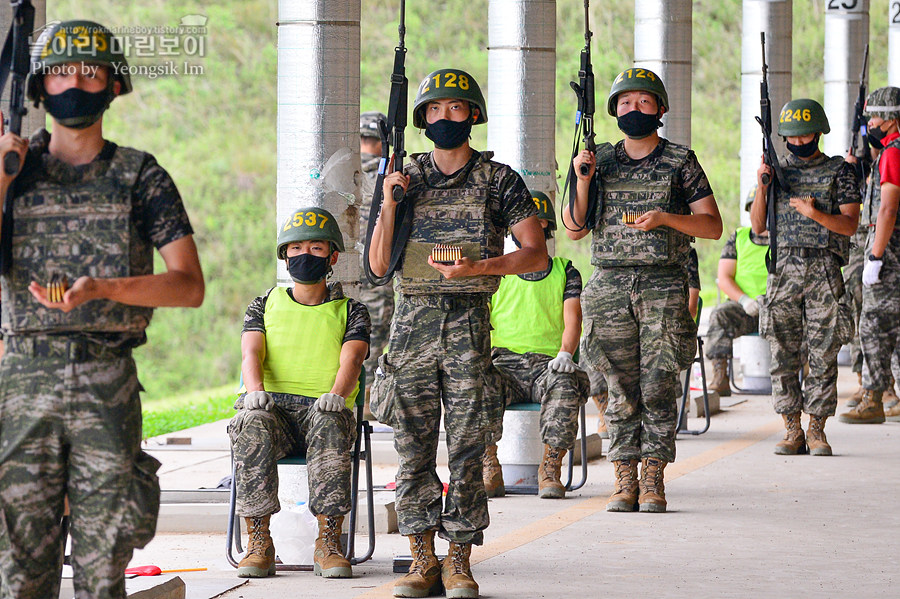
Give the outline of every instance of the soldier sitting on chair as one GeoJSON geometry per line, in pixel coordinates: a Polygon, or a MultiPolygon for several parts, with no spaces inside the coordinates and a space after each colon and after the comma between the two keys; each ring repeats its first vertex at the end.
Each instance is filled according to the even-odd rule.
{"type": "Polygon", "coordinates": [[[234,405],[238,411],[228,426],[234,456],[237,514],[245,517],[249,538],[247,552],[238,567],[238,577],[263,577],[275,574],[275,549],[269,533],[269,517],[280,509],[277,493],[277,460],[307,450],[310,510],[317,517],[319,533],[315,543],[314,572],[326,578],[350,578],[352,567],[341,551],[340,537],[343,520],[351,506],[351,453],[357,431],[352,408],[359,390],[358,378],[369,347],[370,321],[366,306],[344,296],[340,284],[326,284],[326,277],[345,246],[335,218],[324,209],[313,207],[295,211],[278,232],[277,255],[286,265],[294,284],[292,288],[274,287],[251,303],[245,315],[241,343],[243,381],[246,389],[234,405]]]}

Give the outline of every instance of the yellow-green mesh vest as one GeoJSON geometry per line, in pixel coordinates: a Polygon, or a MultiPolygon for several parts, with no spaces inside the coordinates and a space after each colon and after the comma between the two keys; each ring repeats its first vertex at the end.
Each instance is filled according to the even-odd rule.
{"type": "Polygon", "coordinates": [[[434,244],[459,245],[463,247],[463,255],[474,260],[496,257],[503,254],[504,230],[493,225],[489,209],[493,180],[499,164],[491,161],[492,152],[482,152],[477,162],[468,172],[446,180],[440,187],[428,186],[425,174],[427,170],[433,170],[431,154],[413,154],[405,171],[411,178],[406,198],[414,202],[412,230],[404,252],[402,267],[398,273],[400,294],[478,293],[494,293],[498,288],[500,276],[491,275],[445,279],[426,262],[434,244]]]}
{"type": "Polygon", "coordinates": [[[12,268],[2,279],[2,328],[12,334],[42,333],[95,332],[141,333],[149,324],[154,309],[104,300],[92,300],[67,313],[46,308],[35,301],[27,289],[32,279],[45,286],[54,271],[66,275],[70,285],[79,277],[113,278],[146,275],[153,272],[152,245],[139,237],[132,219],[132,192],[148,154],[128,147],[117,147],[111,160],[98,160],[78,169],[59,160],[44,151],[49,139],[45,132],[39,132],[32,140],[28,161],[35,160],[22,174],[21,186],[13,204],[12,268]]]}
{"type": "Polygon", "coordinates": [[[692,237],[665,226],[649,231],[634,229],[622,224],[623,213],[627,211],[642,213],[653,209],[676,214],[689,214],[690,210],[675,189],[678,173],[688,157],[689,148],[666,141],[660,156],[643,160],[636,164],[622,164],[617,160],[615,147],[607,142],[597,148],[599,181],[602,187],[603,208],[593,232],[592,264],[603,267],[618,266],[637,266],[687,263],[692,237]]]}
{"type": "Polygon", "coordinates": [[[491,299],[491,341],[493,347],[502,347],[519,354],[531,352],[555,357],[560,349],[564,328],[563,304],[566,281],[565,270],[570,261],[554,256],[550,273],[539,281],[529,281],[514,275],[504,276],[497,291],[491,299]]]}
{"type": "Polygon", "coordinates": [[[849,237],[832,232],[812,219],[802,215],[789,205],[790,197],[812,196],[817,209],[827,214],[841,214],[836,189],[836,176],[844,163],[844,159],[838,156],[832,157],[823,156],[809,164],[791,156],[782,161],[782,170],[791,190],[790,195],[779,191],[777,198],[777,240],[780,247],[822,248],[832,251],[841,259],[842,264],[847,264],[849,256],[849,237]]]}
{"type": "MultiPolygon", "coordinates": [[[[348,297],[313,306],[308,306],[297,303],[288,295],[286,288],[276,287],[268,294],[264,311],[266,354],[263,364],[264,387],[267,392],[285,393],[315,398],[331,391],[340,365],[340,355],[346,330],[348,297]]],[[[346,406],[352,410],[359,390],[358,382],[353,391],[346,399],[346,406]]]]}
{"type": "Polygon", "coordinates": [[[768,274],[765,262],[765,257],[768,250],[768,245],[756,245],[750,238],[751,229],[747,227],[737,229],[735,246],[737,254],[735,281],[744,293],[752,298],[756,298],[766,292],[767,278],[768,274]]]}
{"type": "MultiPolygon", "coordinates": [[[[881,186],[880,171],[879,167],[883,151],[878,157],[873,164],[862,211],[860,217],[860,225],[870,226],[873,227],[876,223],[881,201],[881,186]]],[[[896,138],[889,143],[884,149],[891,147],[900,149],[900,138],[896,138]]],[[[900,218],[895,219],[895,230],[900,229],[900,218]]]]}

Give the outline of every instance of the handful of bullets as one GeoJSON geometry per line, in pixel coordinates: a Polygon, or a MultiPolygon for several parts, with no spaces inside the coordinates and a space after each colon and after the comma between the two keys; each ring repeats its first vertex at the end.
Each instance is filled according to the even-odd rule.
{"type": "Polygon", "coordinates": [[[47,290],[48,300],[52,303],[62,303],[64,294],[69,288],[68,280],[66,275],[57,272],[53,272],[47,285],[47,290]]]}
{"type": "Polygon", "coordinates": [[[809,202],[814,200],[813,196],[809,195],[804,195],[806,196],[794,196],[790,199],[794,199],[799,200],[805,202],[809,202]]]}
{"type": "Polygon", "coordinates": [[[453,264],[456,260],[460,260],[462,257],[462,248],[458,246],[442,244],[435,244],[431,256],[432,260],[436,263],[445,264],[453,264]]]}
{"type": "Polygon", "coordinates": [[[622,212],[622,224],[634,224],[637,219],[644,214],[643,212],[630,210],[627,210],[622,212]]]}

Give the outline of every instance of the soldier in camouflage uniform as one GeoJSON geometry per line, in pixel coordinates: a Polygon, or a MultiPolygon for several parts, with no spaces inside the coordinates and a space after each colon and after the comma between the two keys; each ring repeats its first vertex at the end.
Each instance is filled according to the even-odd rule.
{"type": "Polygon", "coordinates": [[[900,87],[885,87],[873,91],[867,99],[865,112],[870,118],[868,124],[868,135],[872,145],[884,147],[873,166],[864,209],[863,220],[868,226],[866,249],[867,256],[862,276],[863,299],[859,330],[864,358],[862,375],[863,395],[857,407],[840,416],[840,421],[851,423],[881,423],[886,419],[900,420],[900,406],[896,405],[886,411],[883,405],[883,396],[890,383],[890,358],[900,342],[900,222],[896,218],[900,197],[900,87]]]}
{"type": "MultiPolygon", "coordinates": [[[[365,364],[368,387],[375,379],[375,371],[378,359],[383,353],[388,341],[391,321],[394,313],[394,293],[391,285],[377,286],[371,285],[366,277],[361,276],[359,298],[367,307],[372,323],[372,329],[370,345],[370,355],[365,364]]],[[[380,120],[386,120],[386,116],[379,112],[365,112],[360,115],[360,146],[362,169],[365,176],[363,188],[363,201],[360,211],[360,234],[367,230],[368,220],[377,172],[382,153],[378,124],[380,120]]]]}
{"type": "MultiPolygon", "coordinates": [[[[540,272],[503,277],[498,290],[491,299],[491,322],[492,362],[499,375],[497,388],[490,390],[500,396],[499,405],[514,403],[541,403],[540,430],[544,446],[542,459],[538,472],[538,495],[542,498],[563,498],[566,490],[561,481],[561,464],[566,452],[575,444],[580,407],[585,403],[589,390],[588,376],[573,363],[582,326],[580,297],[582,285],[580,274],[568,259],[547,256],[547,266],[540,272]]],[[[485,490],[491,498],[505,493],[502,470],[497,457],[497,443],[502,436],[502,413],[497,419],[495,432],[485,454],[484,465],[485,490]]],[[[555,212],[550,198],[541,192],[531,192],[547,239],[551,239],[556,226],[555,212]]]]}
{"type": "Polygon", "coordinates": [[[474,151],[467,142],[472,125],[487,122],[484,99],[474,77],[458,69],[442,69],[429,74],[419,85],[413,109],[413,121],[435,145],[434,152],[413,155],[403,172],[393,172],[384,179],[384,201],[369,253],[372,270],[380,277],[387,273],[398,204],[391,195],[394,185],[406,189],[402,205],[411,211],[411,233],[405,242],[402,269],[395,274],[400,293],[387,354],[382,358],[381,368],[392,381],[394,439],[400,462],[397,477],[396,505],[400,533],[408,536],[414,560],[409,573],[394,584],[395,597],[421,597],[437,591],[443,581],[447,597],[476,597],[479,591],[469,568],[470,545],[483,543],[483,531],[488,525],[487,498],[482,479],[482,455],[496,413],[496,396],[484,392],[485,379],[490,373],[490,329],[488,301],[498,287],[500,275],[533,272],[547,268],[547,250],[532,198],[520,176],[509,167],[491,160],[492,153],[474,151]],[[442,484],[436,472],[436,455],[442,406],[449,458],[450,482],[442,510],[442,484]],[[435,262],[431,254],[436,243],[459,247],[463,258],[447,264],[435,262]],[[434,532],[450,541],[450,550],[441,570],[434,554],[434,532]],[[522,249],[503,255],[503,239],[507,229],[519,240],[522,249]]]}
{"type": "Polygon", "coordinates": [[[10,133],[0,137],[0,155],[17,152],[22,167],[17,176],[0,175],[0,195],[13,194],[12,222],[2,222],[2,329],[7,345],[0,367],[0,576],[4,598],[57,598],[65,541],[60,524],[67,496],[70,509],[75,596],[79,599],[125,599],[124,571],[136,547],[143,547],[154,535],[159,505],[158,461],[141,451],[140,389],[131,350],[147,341],[145,332],[155,306],[198,306],[203,301],[204,283],[190,224],[174,182],[151,155],[104,140],[101,117],[113,99],[132,90],[122,53],[108,29],[89,21],[68,21],[51,26],[35,44],[27,97],[46,108],[53,121],[53,135],[42,129],[29,142],[10,133]],[[153,247],[159,250],[166,272],[153,274],[153,247]]]}
{"type": "Polygon", "coordinates": [[[607,505],[608,511],[666,511],[663,476],[665,465],[674,460],[679,373],[691,363],[696,352],[696,324],[689,314],[687,264],[692,236],[716,238],[721,234],[721,219],[707,179],[692,150],[661,138],[657,131],[669,103],[665,87],[657,75],[645,69],[631,68],[619,74],[612,84],[607,103],[608,113],[616,119],[626,138],[614,146],[607,143],[598,147],[596,155],[584,150],[572,161],[577,180],[575,206],[563,212],[568,237],[580,240],[593,230],[592,263],[597,267],[583,291],[584,329],[581,356],[588,364],[606,374],[609,387],[609,404],[605,413],[610,439],[608,458],[616,465],[616,488],[607,505]],[[587,215],[588,197],[599,193],[602,207],[597,215],[587,215]],[[589,175],[581,175],[580,165],[588,165],[589,175]],[[637,480],[639,459],[642,464],[641,480],[637,480]]]}
{"type": "MultiPolygon", "coordinates": [[[[760,334],[769,342],[772,354],[770,367],[775,411],[783,417],[787,434],[775,447],[775,454],[791,455],[805,452],[807,443],[811,455],[831,455],[832,451],[824,432],[825,421],[835,413],[837,400],[837,354],[842,344],[852,338],[852,313],[845,293],[840,267],[848,262],[849,237],[857,230],[859,214],[859,182],[854,168],[841,157],[827,157],[818,150],[819,137],[831,131],[824,110],[815,100],[799,99],[786,103],[780,114],[777,134],[786,138],[789,154],[779,162],[791,190],[789,195],[778,189],[776,213],[778,251],[776,269],[769,274],[765,294],[760,301],[760,334]],[[801,345],[805,337],[808,348],[809,373],[801,386],[799,374],[801,366],[801,345]],[[800,424],[801,410],[810,415],[809,427],[805,436],[800,424]]],[[[752,228],[757,235],[766,230],[767,196],[768,185],[763,182],[764,175],[771,175],[772,168],[762,163],[758,171],[758,190],[750,211],[752,228]]]]}
{"type": "Polygon", "coordinates": [[[247,309],[241,338],[242,374],[246,389],[234,405],[238,412],[228,425],[235,465],[236,513],[245,517],[249,538],[248,548],[238,567],[238,577],[265,577],[275,574],[275,550],[269,532],[270,515],[279,511],[277,461],[286,456],[306,452],[309,480],[309,508],[318,521],[319,532],[314,551],[314,572],[327,578],[350,578],[352,567],[341,551],[340,536],[344,516],[350,509],[351,454],[357,431],[352,410],[359,391],[359,374],[369,348],[369,317],[365,305],[343,296],[340,284],[327,285],[326,279],[345,244],[334,216],[324,209],[313,207],[294,212],[279,230],[276,253],[284,261],[294,284],[291,288],[274,287],[255,299],[247,309]]]}

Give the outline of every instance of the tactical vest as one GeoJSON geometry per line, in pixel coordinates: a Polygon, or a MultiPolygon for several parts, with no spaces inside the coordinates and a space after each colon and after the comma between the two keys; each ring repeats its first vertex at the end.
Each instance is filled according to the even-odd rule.
{"type": "MultiPolygon", "coordinates": [[[[878,213],[880,209],[881,197],[880,161],[884,151],[882,151],[874,163],[872,167],[863,207],[860,219],[860,224],[871,227],[875,226],[878,213]]],[[[900,149],[900,136],[885,146],[885,150],[888,148],[896,148],[900,149]]],[[[895,230],[900,228],[900,217],[895,222],[895,230]]]]}
{"type": "Polygon", "coordinates": [[[768,249],[768,244],[758,245],[751,240],[751,230],[748,226],[737,229],[735,242],[737,257],[734,281],[746,295],[754,299],[766,292],[767,278],[768,274],[765,259],[768,249]]]}
{"type": "Polygon", "coordinates": [[[493,347],[502,347],[519,354],[531,352],[555,357],[560,349],[565,326],[563,309],[566,280],[566,269],[570,261],[554,256],[550,273],[540,281],[529,281],[515,275],[504,276],[497,291],[491,299],[491,341],[493,347]]]}
{"type": "Polygon", "coordinates": [[[405,171],[411,178],[405,201],[414,201],[412,230],[404,252],[402,266],[398,273],[400,293],[407,294],[476,293],[495,293],[501,277],[492,275],[464,277],[447,280],[426,261],[435,243],[461,246],[463,256],[476,261],[503,255],[504,231],[492,223],[489,204],[492,194],[499,193],[494,180],[502,165],[490,160],[493,152],[483,152],[468,172],[463,171],[454,177],[443,181],[440,187],[431,187],[426,180],[426,172],[435,168],[430,154],[413,154],[405,171]]]}
{"type": "Polygon", "coordinates": [[[823,156],[810,164],[791,157],[782,162],[782,170],[791,190],[790,194],[785,194],[779,190],[777,198],[777,217],[776,221],[778,245],[782,247],[817,248],[827,249],[833,252],[846,264],[849,258],[849,237],[832,232],[812,219],[801,214],[789,204],[791,197],[811,196],[814,200],[816,209],[827,214],[841,214],[835,184],[836,176],[844,164],[844,159],[838,156],[830,157],[823,156]]]}
{"type": "Polygon", "coordinates": [[[623,214],[630,211],[639,214],[652,210],[678,214],[690,214],[689,208],[676,187],[679,173],[689,154],[689,148],[666,141],[666,145],[658,157],[632,164],[622,164],[617,160],[615,147],[607,142],[597,148],[598,172],[602,186],[603,208],[593,232],[592,264],[603,267],[687,264],[692,237],[663,225],[651,231],[636,230],[623,224],[623,214]]]}
{"type": "MultiPolygon", "coordinates": [[[[266,354],[263,364],[264,387],[267,392],[284,393],[316,398],[332,390],[340,365],[340,355],[346,330],[348,297],[312,306],[297,303],[288,294],[286,288],[276,287],[268,294],[264,311],[266,354]]],[[[346,399],[345,406],[352,410],[359,391],[358,381],[353,391],[346,399]]]]}
{"type": "Polygon", "coordinates": [[[54,272],[66,275],[70,285],[78,278],[85,275],[97,278],[116,278],[153,274],[152,245],[138,235],[132,217],[132,193],[148,154],[127,147],[117,147],[111,160],[97,160],[78,169],[55,158],[45,151],[48,136],[32,142],[28,159],[37,161],[23,171],[21,185],[13,203],[12,267],[2,278],[2,329],[13,334],[88,332],[141,333],[149,324],[154,309],[104,300],[92,300],[67,313],[44,307],[35,301],[27,287],[32,280],[45,286],[54,272]]]}

